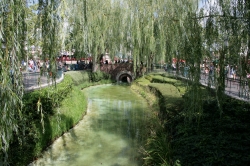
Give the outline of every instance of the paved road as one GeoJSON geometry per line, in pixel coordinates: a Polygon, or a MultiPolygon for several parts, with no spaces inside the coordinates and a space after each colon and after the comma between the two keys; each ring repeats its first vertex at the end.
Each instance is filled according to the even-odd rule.
{"type": "MultiPolygon", "coordinates": [[[[242,81],[238,78],[235,80],[231,78],[226,78],[225,81],[225,94],[227,94],[227,95],[237,99],[240,100],[246,101],[250,101],[250,90],[248,86],[248,81],[246,80],[242,81]]],[[[204,73],[201,73],[200,79],[200,83],[205,86],[208,86],[209,80],[209,75],[204,73]]],[[[172,75],[176,75],[176,72],[171,70],[166,73],[168,73],[172,75]]],[[[187,77],[182,76],[184,75],[179,75],[179,77],[186,78],[187,80],[187,77]]],[[[211,87],[211,88],[215,88],[214,83],[211,87]]],[[[166,72],[163,70],[164,69],[160,70],[166,72]]]]}
{"type": "MultiPolygon", "coordinates": [[[[237,99],[246,101],[250,101],[250,97],[248,84],[246,80],[241,82],[240,81],[239,79],[234,80],[231,78],[226,78],[225,85],[225,93],[230,96],[237,99]]],[[[49,78],[47,74],[45,74],[41,76],[39,72],[25,72],[24,71],[23,76],[25,91],[33,91],[33,90],[45,87],[49,85],[52,85],[52,80],[50,79],[49,78]]],[[[209,82],[209,78],[208,74],[203,74],[202,72],[200,82],[205,86],[207,86],[209,82]]],[[[58,70],[56,81],[58,83],[62,81],[64,77],[63,71],[62,70],[58,70]]],[[[170,74],[176,75],[176,73],[174,72],[167,72],[170,74]]],[[[210,87],[214,88],[216,87],[212,86],[210,87]]],[[[186,78],[182,76],[181,76],[179,77],[186,78]]],[[[166,72],[163,70],[162,70],[162,71],[166,72]]]]}
{"type": "MultiPolygon", "coordinates": [[[[235,98],[238,99],[246,101],[250,101],[249,91],[248,82],[247,80],[241,80],[238,78],[234,80],[233,78],[227,78],[229,77],[225,78],[225,93],[230,96],[235,98]]],[[[200,81],[202,85],[208,86],[209,81],[211,78],[209,79],[209,75],[207,74],[201,74],[201,79],[200,81]]],[[[212,87],[213,89],[213,86],[212,87]]]]}
{"type": "MultiPolygon", "coordinates": [[[[23,72],[23,76],[24,86],[26,92],[31,91],[48,86],[48,85],[52,85],[52,80],[48,75],[48,73],[44,73],[46,74],[40,76],[40,72],[23,72]]],[[[63,71],[62,70],[58,70],[58,71],[56,79],[57,84],[58,83],[62,81],[64,77],[63,71]]]]}

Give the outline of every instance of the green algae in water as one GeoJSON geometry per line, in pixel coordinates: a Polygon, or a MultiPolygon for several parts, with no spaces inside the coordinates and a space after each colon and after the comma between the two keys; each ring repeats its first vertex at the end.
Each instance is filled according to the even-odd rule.
{"type": "Polygon", "coordinates": [[[87,114],[78,125],[58,139],[44,152],[43,157],[30,165],[58,165],[62,166],[66,165],[87,166],[103,165],[112,166],[138,166],[142,164],[140,154],[138,151],[139,148],[145,140],[144,136],[145,128],[149,120],[150,114],[145,101],[139,96],[131,91],[129,86],[111,85],[104,85],[87,88],[83,91],[88,97],[88,107],[87,114]]]}

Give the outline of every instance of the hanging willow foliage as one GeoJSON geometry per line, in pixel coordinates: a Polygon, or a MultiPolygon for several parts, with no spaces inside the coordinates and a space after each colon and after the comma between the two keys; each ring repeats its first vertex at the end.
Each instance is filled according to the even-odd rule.
{"type": "MultiPolygon", "coordinates": [[[[249,11],[249,2],[245,0],[226,1],[194,0],[159,0],[155,1],[149,0],[142,0],[136,1],[132,0],[114,1],[116,0],[106,1],[102,0],[96,1],[75,1],[77,13],[82,12],[82,15],[71,15],[71,18],[81,20],[82,29],[75,26],[75,36],[80,37],[72,43],[82,43],[84,50],[93,55],[96,62],[98,54],[104,53],[108,49],[112,58],[118,51],[124,54],[131,51],[134,64],[134,71],[139,66],[141,62],[148,67],[153,63],[167,62],[172,64],[172,58],[181,59],[185,60],[185,64],[190,70],[190,79],[194,82],[187,87],[190,95],[188,103],[187,112],[191,116],[202,111],[202,103],[201,92],[199,84],[201,70],[200,65],[206,57],[210,62],[218,58],[217,71],[214,77],[217,99],[219,107],[223,102],[224,87],[225,77],[224,68],[227,63],[238,64],[238,73],[241,78],[245,78],[247,72],[249,72],[249,65],[247,65],[249,57],[249,11]],[[241,52],[246,52],[244,58],[239,56],[241,52]],[[225,39],[228,40],[229,45],[225,46],[225,39]],[[204,5],[204,8],[199,8],[204,5]]],[[[181,65],[177,62],[177,68],[181,65]]]]}
{"type": "Polygon", "coordinates": [[[9,143],[12,139],[14,135],[18,134],[19,130],[19,126],[18,121],[21,117],[23,89],[22,75],[19,68],[20,66],[20,59],[24,50],[25,31],[26,27],[25,21],[26,15],[25,9],[26,7],[24,2],[20,0],[12,1],[2,0],[0,3],[1,12],[0,19],[0,37],[1,41],[0,46],[1,47],[0,52],[0,111],[0,147],[3,153],[5,153],[5,157],[3,160],[6,164],[7,158],[7,152],[9,145],[9,143]]]}
{"type": "Polygon", "coordinates": [[[49,67],[48,72],[52,74],[52,80],[55,81],[57,71],[56,57],[58,56],[61,47],[60,42],[62,39],[61,35],[62,33],[60,30],[63,24],[62,23],[63,18],[60,14],[60,10],[64,10],[60,6],[61,1],[59,0],[39,0],[38,13],[38,23],[37,21],[38,26],[37,27],[41,28],[42,34],[42,49],[43,53],[42,58],[44,62],[48,61],[49,63],[49,67]]]}
{"type": "Polygon", "coordinates": [[[55,58],[58,54],[59,50],[60,35],[61,19],[58,10],[60,6],[60,1],[39,1],[39,8],[35,11],[39,14],[39,18],[35,25],[33,25],[35,20],[31,20],[32,11],[29,8],[29,1],[19,0],[12,1],[6,0],[1,0],[0,3],[1,12],[0,19],[0,37],[1,41],[0,46],[0,99],[0,138],[1,158],[3,153],[5,157],[0,159],[0,163],[6,165],[8,164],[7,159],[8,158],[7,153],[8,149],[14,135],[18,137],[18,133],[22,131],[22,127],[26,124],[20,124],[22,117],[22,100],[24,88],[23,85],[22,74],[20,70],[21,62],[24,59],[29,55],[26,49],[28,44],[33,44],[34,40],[30,40],[33,33],[38,29],[32,29],[32,27],[40,28],[42,31],[42,49],[44,54],[41,58],[45,60],[49,59],[51,63],[50,71],[56,74],[55,58]]]}
{"type": "Polygon", "coordinates": [[[188,85],[187,115],[192,119],[193,115],[202,112],[201,90],[199,85],[200,73],[200,65],[205,57],[211,61],[215,59],[213,52],[219,57],[218,71],[214,79],[218,105],[223,104],[223,98],[225,77],[224,68],[225,64],[237,65],[240,79],[245,79],[250,70],[248,63],[250,56],[250,2],[245,0],[156,0],[44,0],[32,1],[18,0],[1,0],[0,31],[1,46],[0,55],[0,93],[1,97],[0,106],[0,148],[6,153],[11,139],[18,130],[17,118],[21,118],[23,88],[22,75],[19,69],[20,61],[28,55],[24,49],[26,45],[36,44],[42,48],[41,58],[45,61],[50,60],[50,72],[56,74],[56,58],[61,50],[76,50],[76,56],[81,57],[91,53],[95,69],[100,55],[108,51],[112,59],[119,52],[125,55],[132,56],[135,72],[141,61],[149,67],[152,63],[166,62],[171,63],[173,58],[185,60],[185,64],[190,70],[190,78],[193,82],[188,85]],[[31,36],[37,36],[41,30],[41,37],[35,38],[31,36]],[[201,5],[205,5],[202,10],[201,5]]]}

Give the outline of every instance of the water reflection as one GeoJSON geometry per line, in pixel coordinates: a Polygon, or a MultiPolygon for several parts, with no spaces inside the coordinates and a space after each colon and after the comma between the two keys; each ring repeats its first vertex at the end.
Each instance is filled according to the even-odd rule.
{"type": "Polygon", "coordinates": [[[145,127],[147,123],[149,115],[149,111],[147,109],[147,105],[144,100],[129,90],[129,86],[109,85],[107,86],[102,86],[92,87],[84,90],[88,97],[88,107],[87,114],[79,124],[54,142],[43,155],[43,157],[29,165],[57,165],[64,166],[68,165],[81,166],[94,166],[98,165],[117,166],[134,166],[141,165],[140,160],[140,155],[138,152],[138,148],[144,139],[143,133],[146,132],[145,127]]]}

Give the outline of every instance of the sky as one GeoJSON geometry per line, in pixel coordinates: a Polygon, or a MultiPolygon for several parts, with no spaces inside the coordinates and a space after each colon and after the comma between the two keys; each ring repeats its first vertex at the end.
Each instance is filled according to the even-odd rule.
{"type": "MultiPolygon", "coordinates": [[[[199,9],[203,7],[204,9],[205,7],[205,9],[209,7],[209,3],[211,5],[215,5],[216,4],[216,0],[199,0],[198,6],[199,4],[199,9]]],[[[38,0],[27,0],[27,4],[30,5],[38,3],[38,0]]],[[[111,0],[112,2],[116,0],[111,0]]],[[[123,0],[119,0],[121,1],[123,0]]]]}
{"type": "MultiPolygon", "coordinates": [[[[209,10],[212,8],[216,8],[218,7],[217,2],[217,0],[199,0],[199,5],[198,3],[199,10],[202,9],[203,9],[204,15],[209,15],[209,10]]],[[[202,20],[201,21],[201,25],[204,26],[205,26],[206,18],[202,20]]]]}
{"type": "Polygon", "coordinates": [[[216,7],[217,5],[217,0],[199,0],[199,9],[203,8],[205,12],[208,12],[208,9],[211,7],[216,7]]]}
{"type": "Polygon", "coordinates": [[[27,0],[27,4],[28,6],[38,3],[38,0],[27,0]]]}

